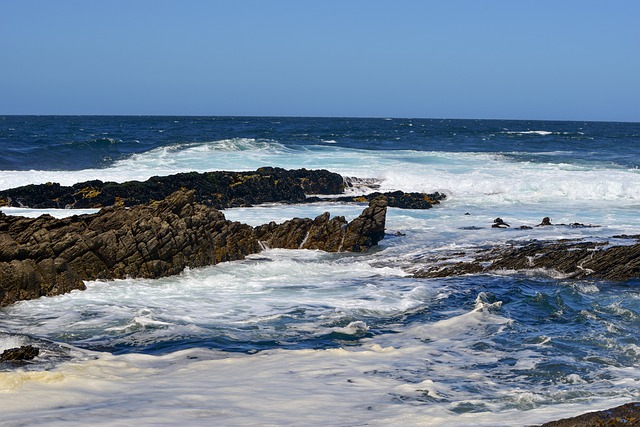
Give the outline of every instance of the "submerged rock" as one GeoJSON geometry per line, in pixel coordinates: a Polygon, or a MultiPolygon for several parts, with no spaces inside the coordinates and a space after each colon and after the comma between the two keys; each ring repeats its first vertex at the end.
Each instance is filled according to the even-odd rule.
{"type": "Polygon", "coordinates": [[[328,212],[313,219],[294,219],[281,224],[272,223],[257,227],[230,221],[218,210],[195,201],[195,191],[177,191],[162,201],[131,207],[108,207],[95,214],[56,219],[48,215],[32,218],[8,216],[0,212],[0,306],[22,300],[61,294],[75,289],[83,290],[85,280],[135,278],[155,278],[177,274],[187,267],[200,267],[244,258],[248,254],[257,253],[264,247],[296,249],[303,248],[331,251],[358,252],[366,250],[383,239],[387,207],[383,198],[372,201],[359,217],[349,223],[342,217],[330,218],[328,212]]]}

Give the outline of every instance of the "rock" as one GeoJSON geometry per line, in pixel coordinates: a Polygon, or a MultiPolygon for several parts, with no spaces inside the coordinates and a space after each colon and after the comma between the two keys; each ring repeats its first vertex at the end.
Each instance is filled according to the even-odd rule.
{"type": "Polygon", "coordinates": [[[587,413],[579,416],[546,423],[539,427],[631,427],[636,427],[640,426],[640,403],[635,402],[623,405],[607,410],[587,413]]]}
{"type": "Polygon", "coordinates": [[[243,259],[246,255],[258,252],[263,247],[298,249],[302,248],[352,252],[365,251],[383,238],[386,212],[385,200],[381,198],[371,202],[361,215],[348,224],[343,217],[330,218],[328,212],[313,219],[294,219],[281,224],[272,223],[256,227],[226,220],[223,214],[215,208],[195,202],[195,190],[177,191],[162,201],[126,208],[121,206],[104,208],[96,214],[57,219],[45,214],[37,218],[24,218],[0,214],[0,305],[7,305],[17,301],[85,289],[84,280],[122,279],[128,277],[155,278],[177,274],[187,267],[201,267],[227,261],[243,259]]]}
{"type": "Polygon", "coordinates": [[[552,226],[551,221],[549,217],[544,217],[542,221],[538,226],[552,226]]]}
{"type": "Polygon", "coordinates": [[[320,199],[326,201],[351,202],[369,202],[377,198],[381,197],[385,198],[388,207],[394,207],[406,209],[428,209],[446,198],[446,195],[436,192],[431,194],[421,193],[407,193],[400,191],[382,193],[376,192],[365,195],[359,196],[340,197],[331,199],[320,199]]]}
{"type": "Polygon", "coordinates": [[[144,182],[134,181],[119,183],[94,180],[75,184],[71,186],[62,186],[57,183],[31,185],[0,191],[0,205],[17,206],[25,206],[33,208],[98,208],[115,205],[132,206],[164,199],[176,191],[183,189],[196,189],[195,201],[221,209],[229,207],[244,206],[270,202],[280,202],[297,203],[304,202],[307,194],[342,194],[344,185],[342,177],[338,174],[323,170],[287,170],[279,168],[264,167],[252,172],[225,172],[221,171],[200,173],[195,172],[183,173],[161,177],[155,176],[144,182]]]}
{"type": "Polygon", "coordinates": [[[31,345],[27,345],[21,347],[9,349],[5,350],[0,356],[0,362],[22,361],[31,360],[38,356],[40,351],[38,348],[31,345]]]}
{"type": "Polygon", "coordinates": [[[336,198],[307,197],[307,195],[342,195],[345,187],[368,189],[380,187],[374,179],[343,178],[338,174],[323,170],[287,170],[280,168],[264,167],[252,172],[226,172],[222,171],[201,173],[193,172],[176,174],[162,177],[156,176],[143,182],[135,181],[120,183],[93,180],[66,186],[55,183],[31,185],[0,191],[0,206],[26,207],[43,209],[52,208],[100,208],[110,206],[133,206],[164,199],[177,190],[195,190],[195,201],[219,209],[234,207],[246,207],[258,204],[275,202],[288,203],[298,203],[319,201],[368,202],[380,196],[386,197],[388,206],[412,209],[428,209],[447,197],[443,194],[405,193],[401,191],[336,198]]]}
{"type": "Polygon", "coordinates": [[[441,277],[465,274],[473,274],[503,271],[527,271],[546,272],[569,278],[596,278],[608,280],[622,281],[640,277],[640,243],[632,245],[609,246],[609,242],[561,241],[542,242],[538,240],[524,243],[513,243],[493,248],[487,251],[477,253],[472,261],[462,261],[423,269],[415,273],[415,277],[441,277]]]}
{"type": "Polygon", "coordinates": [[[506,228],[510,227],[510,225],[506,223],[500,218],[499,217],[495,219],[492,225],[492,228],[506,228]]]}

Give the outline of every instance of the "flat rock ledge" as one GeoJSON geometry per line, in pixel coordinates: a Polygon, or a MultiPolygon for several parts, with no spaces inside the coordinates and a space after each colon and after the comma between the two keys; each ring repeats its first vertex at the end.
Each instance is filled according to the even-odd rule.
{"type": "MultiPolygon", "coordinates": [[[[459,253],[467,260],[456,262],[449,259],[425,268],[419,268],[413,275],[420,278],[444,277],[468,274],[496,273],[510,271],[528,272],[545,274],[557,277],[582,279],[583,278],[592,278],[616,281],[621,281],[640,278],[640,243],[613,245],[609,242],[561,241],[533,241],[522,243],[513,243],[473,253],[459,253]]],[[[617,238],[629,238],[635,240],[635,236],[613,236],[617,238]]]]}
{"type": "Polygon", "coordinates": [[[242,259],[265,248],[318,249],[330,252],[362,252],[377,244],[384,236],[387,205],[385,198],[373,199],[359,217],[349,223],[341,216],[331,218],[327,212],[314,219],[295,218],[278,225],[274,222],[256,227],[226,220],[223,214],[215,208],[196,202],[194,190],[175,192],[162,201],[131,207],[115,206],[104,208],[95,214],[56,219],[48,215],[32,218],[8,216],[0,212],[0,307],[17,301],[55,295],[86,288],[83,281],[131,278],[155,278],[177,274],[187,267],[193,268],[242,259]]]}

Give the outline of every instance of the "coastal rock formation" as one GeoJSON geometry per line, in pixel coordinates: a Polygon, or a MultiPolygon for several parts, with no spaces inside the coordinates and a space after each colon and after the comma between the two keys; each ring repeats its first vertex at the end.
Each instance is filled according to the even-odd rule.
{"type": "Polygon", "coordinates": [[[384,196],[371,201],[368,207],[363,211],[361,215],[349,223],[341,216],[330,219],[328,211],[312,220],[296,218],[279,225],[274,222],[256,227],[255,232],[258,239],[269,247],[278,248],[318,249],[330,252],[359,252],[364,251],[377,244],[384,236],[386,213],[386,201],[384,196]]]}
{"type": "MultiPolygon", "coordinates": [[[[357,178],[344,178],[340,175],[326,170],[287,170],[280,168],[264,167],[252,172],[193,172],[153,177],[144,182],[134,181],[119,183],[95,180],[78,183],[71,186],[63,186],[57,183],[35,184],[0,191],[0,206],[26,207],[39,209],[60,208],[99,208],[111,206],[134,206],[164,199],[177,190],[195,190],[195,201],[219,209],[234,207],[249,207],[257,204],[277,202],[284,203],[329,202],[368,202],[381,196],[385,197],[388,206],[410,209],[427,209],[445,199],[445,195],[437,192],[432,194],[395,192],[375,193],[359,196],[333,198],[319,197],[319,195],[343,195],[345,187],[353,188],[357,178]]],[[[370,185],[357,187],[365,191],[371,189],[370,185]]],[[[362,183],[375,180],[362,179],[362,183]]]]}
{"type": "Polygon", "coordinates": [[[131,181],[123,183],[107,182],[95,180],[78,183],[71,186],[63,186],[57,183],[31,185],[0,191],[0,206],[26,207],[43,209],[52,208],[98,208],[116,205],[125,206],[134,206],[164,199],[176,191],[183,189],[196,190],[195,197],[196,201],[219,209],[273,202],[299,203],[305,201],[307,194],[341,194],[343,190],[343,180],[341,175],[324,170],[287,170],[279,168],[265,167],[252,172],[226,172],[220,171],[200,173],[195,172],[153,177],[146,181],[131,181]]]}
{"type": "Polygon", "coordinates": [[[46,214],[34,219],[11,216],[0,213],[0,305],[7,305],[16,301],[60,294],[76,289],[84,289],[84,280],[113,279],[130,277],[155,278],[177,274],[187,267],[200,267],[243,258],[247,255],[258,252],[264,247],[297,249],[304,248],[332,251],[357,252],[366,250],[383,238],[386,212],[385,198],[373,200],[359,217],[349,223],[342,217],[330,218],[328,212],[313,219],[294,219],[281,224],[272,223],[254,228],[248,225],[226,220],[220,210],[195,202],[195,191],[177,191],[162,201],[131,207],[108,207],[95,214],[56,219],[46,214]]]}
{"type": "Polygon", "coordinates": [[[560,241],[533,241],[522,243],[513,243],[474,254],[463,254],[474,257],[473,261],[448,262],[423,269],[415,273],[415,277],[442,277],[466,274],[473,274],[506,271],[538,271],[569,278],[594,278],[621,281],[640,277],[640,243],[611,246],[608,242],[560,241]]]}

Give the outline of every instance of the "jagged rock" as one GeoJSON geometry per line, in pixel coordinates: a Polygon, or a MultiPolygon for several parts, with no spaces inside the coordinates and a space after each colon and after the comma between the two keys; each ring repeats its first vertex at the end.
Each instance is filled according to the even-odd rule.
{"type": "Polygon", "coordinates": [[[0,305],[5,305],[21,300],[54,295],[85,288],[84,280],[113,279],[130,277],[155,278],[177,274],[187,267],[200,267],[243,258],[247,255],[260,251],[263,246],[294,249],[303,248],[350,252],[364,251],[383,238],[386,210],[385,200],[381,198],[372,201],[359,217],[348,224],[343,217],[331,218],[327,212],[314,219],[294,219],[281,224],[272,223],[254,228],[248,225],[226,220],[223,214],[217,209],[195,202],[195,190],[175,192],[164,200],[130,208],[120,207],[108,207],[95,214],[56,219],[46,214],[34,219],[10,216],[0,213],[0,305]]]}
{"type": "Polygon", "coordinates": [[[31,345],[27,345],[21,347],[8,349],[3,352],[0,356],[0,362],[22,361],[31,360],[38,356],[40,351],[38,348],[31,345]]]}
{"type": "Polygon", "coordinates": [[[94,180],[75,184],[71,186],[62,186],[57,183],[31,185],[0,191],[0,205],[36,208],[98,208],[115,205],[132,206],[166,198],[174,192],[183,189],[196,189],[195,199],[199,202],[221,209],[229,207],[244,206],[270,202],[280,202],[297,203],[304,202],[307,194],[342,194],[344,184],[342,177],[338,174],[323,170],[287,170],[280,168],[264,167],[252,172],[225,172],[221,171],[200,173],[195,172],[183,173],[161,177],[155,176],[144,182],[134,181],[119,183],[94,180]]]}
{"type": "Polygon", "coordinates": [[[463,261],[439,265],[423,269],[415,273],[415,277],[442,277],[465,274],[474,274],[501,271],[530,271],[549,272],[569,278],[594,278],[621,281],[640,277],[640,244],[613,246],[609,246],[609,242],[558,241],[550,242],[535,241],[522,244],[508,244],[483,252],[477,253],[472,261],[463,261]]]}

